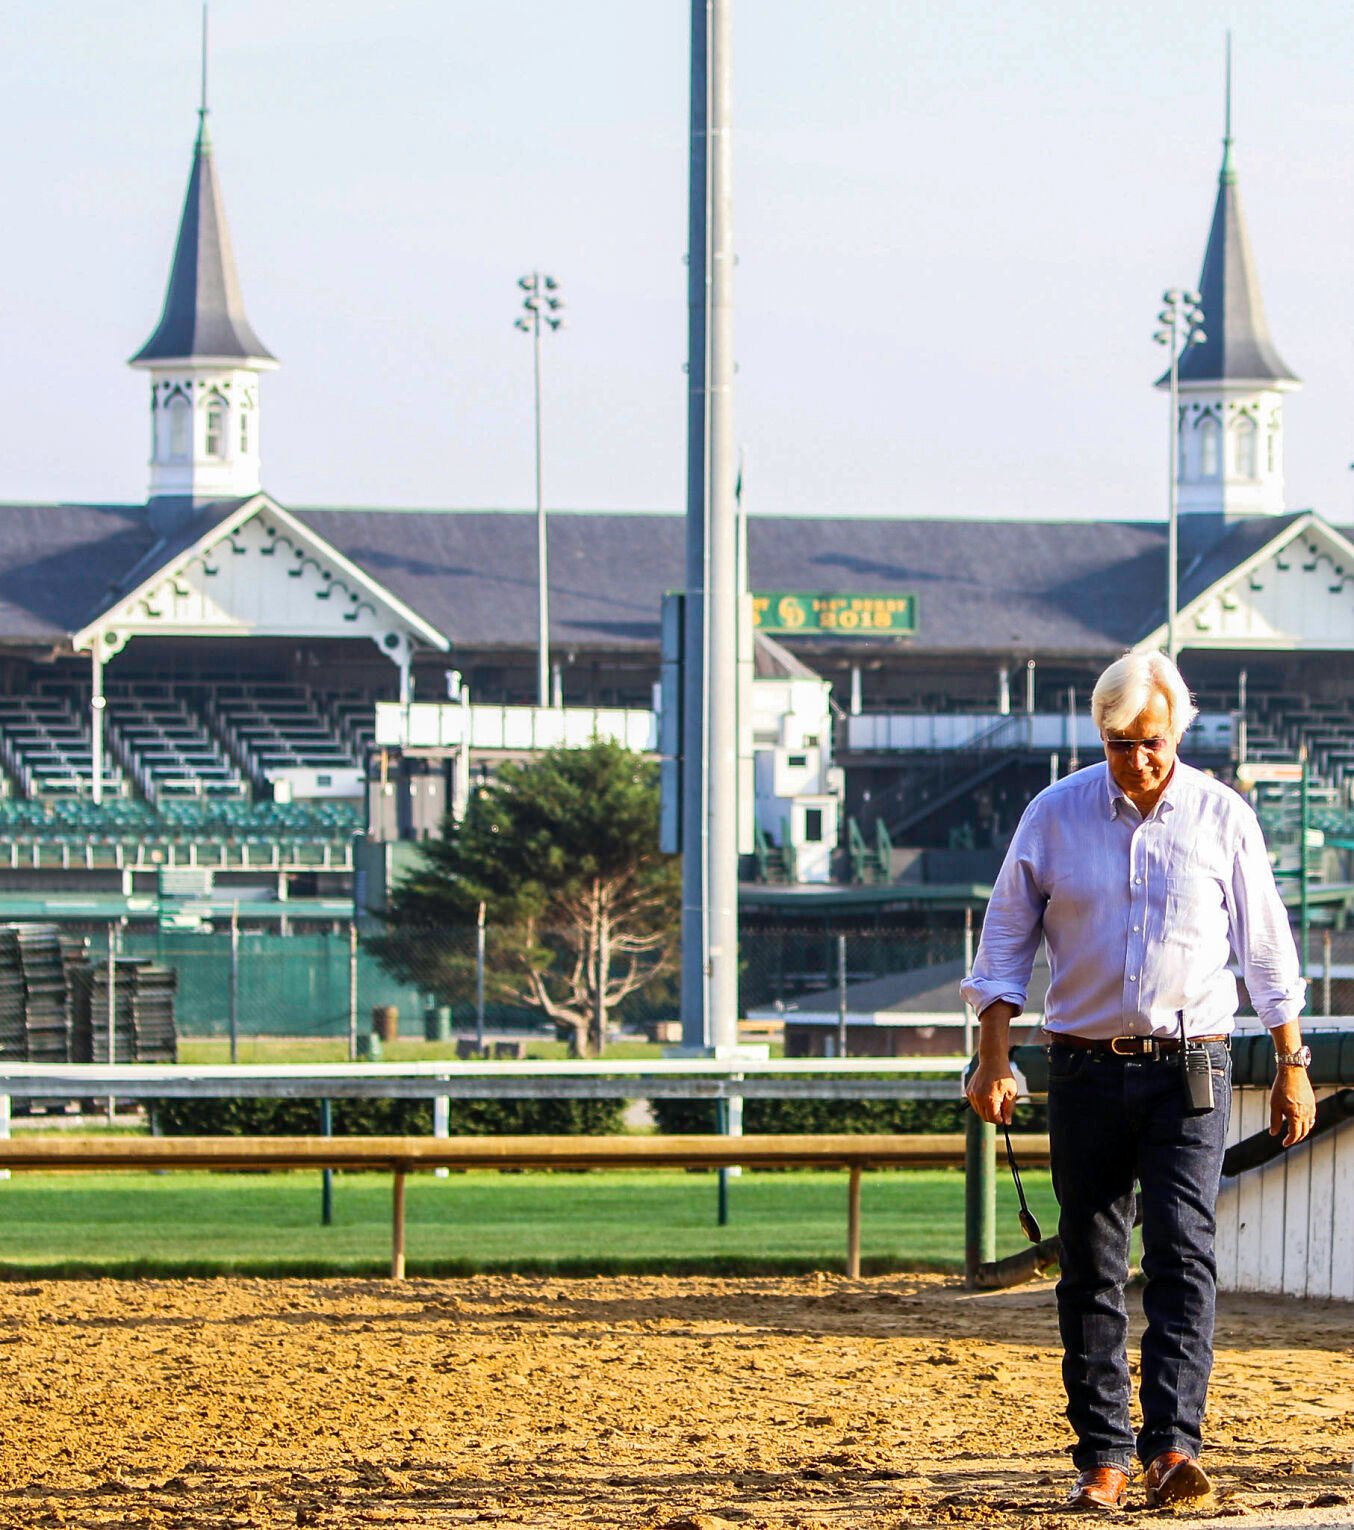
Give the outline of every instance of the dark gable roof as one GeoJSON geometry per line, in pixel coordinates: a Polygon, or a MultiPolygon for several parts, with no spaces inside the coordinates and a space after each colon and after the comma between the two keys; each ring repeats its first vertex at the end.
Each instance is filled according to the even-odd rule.
{"type": "Polygon", "coordinates": [[[145,506],[50,505],[0,505],[0,639],[13,643],[60,643],[81,627],[95,610],[106,605],[110,585],[144,558],[158,538],[147,523],[145,506]]]}
{"type": "Polygon", "coordinates": [[[273,358],[258,339],[245,315],[222,201],[216,178],[212,149],[204,122],[198,135],[164,307],[157,330],[132,360],[132,365],[204,357],[273,362],[273,358]]]}
{"type": "Polygon", "coordinates": [[[1220,381],[1291,382],[1298,381],[1279,356],[1271,340],[1241,206],[1229,138],[1226,143],[1216,202],[1199,285],[1204,317],[1205,343],[1187,348],[1179,365],[1179,382],[1199,384],[1220,381]]]}
{"type": "MultiPolygon", "coordinates": [[[[979,521],[758,517],[749,523],[750,579],[755,589],[836,593],[914,593],[918,601],[918,634],[909,646],[937,652],[1030,650],[1096,655],[1120,651],[1160,621],[1164,612],[1165,527],[1150,523],[979,521]]],[[[448,636],[456,646],[527,649],[535,642],[535,516],[520,512],[407,512],[304,510],[293,513],[448,636]]],[[[657,644],[661,595],[683,583],[684,521],[679,515],[555,513],[549,520],[552,641],[562,646],[651,650],[657,644]]]]}

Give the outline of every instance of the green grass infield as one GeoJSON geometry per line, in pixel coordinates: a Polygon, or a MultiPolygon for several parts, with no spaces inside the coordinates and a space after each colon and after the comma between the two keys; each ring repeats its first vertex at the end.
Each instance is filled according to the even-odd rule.
{"type": "MultiPolygon", "coordinates": [[[[728,1181],[728,1225],[717,1226],[718,1188],[714,1171],[476,1172],[412,1175],[407,1183],[407,1271],[414,1276],[507,1272],[549,1274],[777,1274],[844,1268],[848,1177],[843,1171],[744,1172],[728,1181]]],[[[87,1276],[344,1275],[389,1273],[392,1176],[366,1173],[334,1173],[332,1225],[321,1225],[322,1180],[318,1172],[129,1172],[96,1174],[17,1171],[0,1184],[0,1279],[87,1276]]],[[[962,1171],[870,1171],[862,1182],[862,1272],[962,1269],[964,1228],[962,1171]]],[[[999,1258],[1025,1247],[1008,1178],[998,1180],[997,1251],[999,1258]]],[[[1047,1236],[1055,1228],[1056,1214],[1047,1173],[1025,1174],[1027,1194],[1047,1236]]]]}

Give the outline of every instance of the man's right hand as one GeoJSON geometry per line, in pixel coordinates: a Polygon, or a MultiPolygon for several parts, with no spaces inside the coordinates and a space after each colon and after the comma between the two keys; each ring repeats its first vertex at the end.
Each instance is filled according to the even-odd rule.
{"type": "Polygon", "coordinates": [[[980,1039],[976,1065],[966,1081],[965,1092],[970,1105],[983,1121],[993,1124],[1011,1123],[1018,1090],[1008,1059],[1010,1022],[1020,1012],[1016,1005],[1004,1000],[996,1000],[985,1008],[980,1017],[980,1039]]]}
{"type": "Polygon", "coordinates": [[[993,1062],[981,1059],[966,1080],[965,1092],[970,1105],[982,1120],[994,1124],[1011,1124],[1018,1091],[1009,1063],[1003,1060],[993,1062]]]}

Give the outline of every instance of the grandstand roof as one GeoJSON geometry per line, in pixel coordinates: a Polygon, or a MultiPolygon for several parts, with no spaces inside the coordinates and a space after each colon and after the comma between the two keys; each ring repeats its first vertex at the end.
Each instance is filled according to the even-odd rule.
{"type": "MultiPolygon", "coordinates": [[[[1149,635],[1164,620],[1165,525],[1143,522],[755,517],[748,524],[752,587],[769,592],[915,594],[919,613],[916,636],[892,641],[932,653],[1024,652],[1096,656],[1120,651],[1149,635]]],[[[521,650],[533,647],[536,633],[535,517],[516,511],[412,512],[309,509],[287,512],[414,616],[461,648],[521,650]]],[[[61,643],[173,560],[245,503],[234,500],[200,507],[193,520],[167,537],[151,529],[145,505],[0,505],[0,643],[61,643]]],[[[552,637],[556,645],[616,651],[651,651],[657,647],[661,596],[683,583],[684,521],[678,514],[558,513],[550,517],[552,637]]],[[[1194,514],[1181,519],[1180,603],[1185,606],[1268,544],[1295,534],[1304,514],[1236,520],[1194,514]]]]}
{"type": "MultiPolygon", "coordinates": [[[[756,517],[749,519],[749,574],[756,589],[828,593],[915,593],[918,604],[918,632],[908,645],[932,651],[1006,651],[1012,644],[1047,652],[1106,654],[1133,642],[1163,617],[1165,526],[1155,523],[756,517]]],[[[529,648],[535,632],[535,519],[530,513],[493,511],[441,513],[306,510],[293,512],[461,646],[529,648]]],[[[558,513],[549,518],[552,640],[593,648],[651,648],[657,643],[661,596],[683,584],[684,522],[680,515],[558,513]]],[[[1221,518],[1203,518],[1191,535],[1200,542],[1224,534],[1221,518]]]]}
{"type": "Polygon", "coordinates": [[[12,643],[60,643],[78,628],[89,613],[105,601],[111,583],[142,560],[158,539],[147,520],[145,506],[56,504],[38,505],[0,505],[0,640],[12,643]]]}
{"type": "Polygon", "coordinates": [[[144,347],[131,359],[133,365],[206,358],[273,364],[275,360],[259,340],[245,315],[204,112],[194,147],[193,161],[163,311],[157,328],[144,347]]]}

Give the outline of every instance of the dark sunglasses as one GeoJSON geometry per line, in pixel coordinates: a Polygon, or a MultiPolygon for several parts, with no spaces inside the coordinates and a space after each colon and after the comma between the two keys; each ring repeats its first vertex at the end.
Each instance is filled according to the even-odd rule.
{"type": "Polygon", "coordinates": [[[1138,739],[1107,738],[1103,740],[1106,749],[1114,753],[1129,755],[1141,748],[1152,754],[1159,754],[1168,747],[1169,739],[1159,736],[1138,739]]]}

